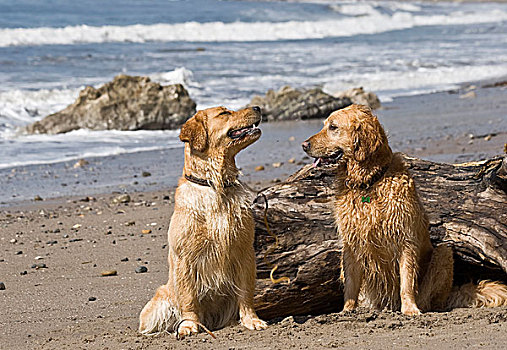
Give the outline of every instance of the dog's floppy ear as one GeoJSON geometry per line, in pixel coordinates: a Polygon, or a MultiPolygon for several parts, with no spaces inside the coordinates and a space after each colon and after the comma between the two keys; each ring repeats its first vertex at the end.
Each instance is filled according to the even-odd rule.
{"type": "Polygon", "coordinates": [[[365,161],[369,157],[374,154],[381,145],[383,141],[383,132],[376,116],[371,116],[367,118],[361,118],[353,127],[353,154],[356,161],[360,162],[365,161]]]}
{"type": "Polygon", "coordinates": [[[203,111],[199,111],[199,112],[187,121],[182,127],[180,133],[180,140],[184,142],[188,142],[193,150],[200,152],[202,152],[206,149],[207,145],[207,131],[204,125],[206,115],[203,111]]]}

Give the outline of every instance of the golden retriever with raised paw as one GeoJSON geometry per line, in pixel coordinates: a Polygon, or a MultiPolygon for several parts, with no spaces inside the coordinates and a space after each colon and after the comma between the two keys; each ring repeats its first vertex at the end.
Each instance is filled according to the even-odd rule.
{"type": "Polygon", "coordinates": [[[212,330],[224,327],[239,319],[244,326],[253,330],[266,329],[266,323],[257,317],[253,305],[256,271],[254,247],[254,223],[251,210],[251,193],[238,180],[239,171],[235,163],[235,154],[259,139],[261,132],[258,126],[261,120],[261,113],[258,106],[235,111],[220,107],[200,111],[186,122],[181,129],[180,138],[185,144],[185,157],[183,173],[175,194],[175,206],[168,233],[168,251],[169,274],[168,282],[157,290],[155,295],[146,305],[140,315],[139,331],[144,334],[155,334],[164,331],[174,331],[179,338],[195,333],[203,326],[212,330]]]}
{"type": "Polygon", "coordinates": [[[316,159],[314,165],[340,163],[336,181],[337,193],[334,204],[334,212],[337,228],[343,240],[342,279],[344,286],[344,311],[350,311],[358,306],[359,300],[365,306],[378,309],[387,308],[400,311],[406,315],[418,315],[422,311],[470,306],[494,306],[507,305],[507,286],[497,282],[481,281],[478,285],[468,284],[453,290],[453,256],[451,248],[444,245],[433,247],[430,241],[427,216],[416,191],[415,184],[399,154],[393,154],[382,126],[367,106],[353,105],[334,112],[325,120],[323,129],[302,144],[304,151],[316,159]]]}

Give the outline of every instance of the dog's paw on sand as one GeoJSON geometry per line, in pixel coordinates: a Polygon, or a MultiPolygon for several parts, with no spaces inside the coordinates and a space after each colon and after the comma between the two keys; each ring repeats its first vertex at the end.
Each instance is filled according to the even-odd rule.
{"type": "Polygon", "coordinates": [[[177,337],[178,339],[182,339],[192,334],[197,334],[199,331],[199,327],[197,323],[193,321],[189,320],[184,320],[186,321],[181,322],[177,330],[177,337]]]}
{"type": "Polygon", "coordinates": [[[402,305],[401,311],[404,315],[409,316],[416,316],[421,315],[421,311],[418,309],[416,305],[407,305],[409,306],[402,305]]]}
{"type": "Polygon", "coordinates": [[[245,327],[251,330],[262,330],[267,328],[267,326],[266,322],[258,318],[255,318],[245,317],[241,319],[241,324],[245,327]]]}

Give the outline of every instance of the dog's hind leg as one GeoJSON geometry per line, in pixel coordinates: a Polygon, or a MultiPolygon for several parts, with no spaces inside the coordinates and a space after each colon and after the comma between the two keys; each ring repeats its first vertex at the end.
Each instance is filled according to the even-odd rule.
{"type": "Polygon", "coordinates": [[[424,311],[435,310],[442,310],[446,308],[447,304],[447,300],[451,291],[453,282],[453,274],[454,262],[452,249],[442,243],[433,249],[432,255],[425,274],[422,278],[419,289],[418,298],[418,304],[424,311]]]}
{"type": "Polygon", "coordinates": [[[163,285],[157,289],[155,295],[145,306],[141,312],[139,320],[139,332],[145,335],[151,335],[158,334],[165,331],[173,331],[174,326],[178,321],[179,318],[176,309],[173,304],[170,291],[168,285],[163,285]]]}

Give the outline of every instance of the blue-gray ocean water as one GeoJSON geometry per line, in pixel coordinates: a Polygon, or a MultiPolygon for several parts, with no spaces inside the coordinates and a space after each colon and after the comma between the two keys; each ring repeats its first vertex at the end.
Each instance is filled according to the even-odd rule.
{"type": "Polygon", "coordinates": [[[199,109],[218,104],[234,108],[245,105],[254,94],[264,94],[268,89],[291,85],[297,87],[321,86],[330,94],[359,85],[378,93],[384,102],[394,97],[444,90],[464,82],[507,76],[507,4],[484,3],[478,4],[355,1],[267,2],[258,1],[166,0],[135,1],[131,0],[85,1],[47,0],[0,0],[0,169],[23,165],[53,163],[80,158],[149,150],[180,148],[176,131],[94,132],[82,130],[63,135],[18,135],[16,129],[63,108],[75,99],[80,89],[87,85],[99,86],[119,74],[146,75],[164,84],[179,82],[187,86],[199,109]]]}

